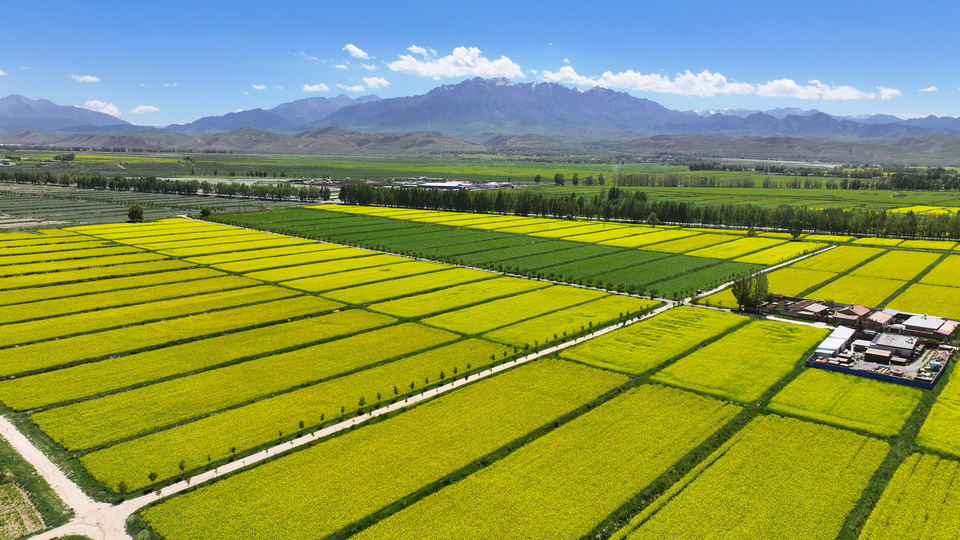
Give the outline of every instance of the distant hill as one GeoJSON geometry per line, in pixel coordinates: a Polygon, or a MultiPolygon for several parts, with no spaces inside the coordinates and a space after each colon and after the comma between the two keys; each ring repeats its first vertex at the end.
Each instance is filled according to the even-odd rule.
{"type": "Polygon", "coordinates": [[[72,106],[61,106],[44,99],[33,100],[20,95],[11,95],[0,99],[0,128],[11,130],[29,130],[33,129],[45,131],[61,130],[75,126],[116,126],[130,125],[129,123],[107,114],[72,106]]]}
{"type": "Polygon", "coordinates": [[[325,119],[339,109],[357,104],[371,103],[379,100],[378,96],[363,96],[355,100],[342,94],[335,98],[313,97],[282,104],[268,110],[255,109],[230,113],[219,116],[208,116],[187,124],[174,125],[168,126],[165,130],[183,133],[208,133],[232,131],[244,127],[251,127],[259,129],[269,129],[296,126],[305,126],[325,119]]]}

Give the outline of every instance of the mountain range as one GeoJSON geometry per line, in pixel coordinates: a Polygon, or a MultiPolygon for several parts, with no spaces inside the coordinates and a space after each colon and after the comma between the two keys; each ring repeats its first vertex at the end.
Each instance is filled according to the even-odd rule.
{"type": "Polygon", "coordinates": [[[620,152],[635,153],[667,153],[706,155],[736,153],[725,157],[750,157],[752,146],[758,155],[774,154],[773,159],[826,157],[849,161],[909,160],[920,154],[939,163],[957,164],[960,159],[952,150],[960,140],[960,118],[930,116],[906,120],[892,116],[842,117],[802,109],[682,111],[670,110],[653,101],[598,87],[585,91],[553,83],[516,83],[508,80],[475,78],[457,84],[440,86],[423,95],[382,99],[372,95],[355,99],[342,95],[333,98],[311,97],[272,107],[205,117],[189,123],[157,128],[136,126],[109,115],[15,95],[0,99],[0,143],[84,148],[119,147],[158,150],[208,150],[265,153],[356,153],[360,155],[482,151],[560,153],[620,152]],[[918,145],[930,150],[914,152],[918,145]],[[805,144],[783,142],[805,140],[805,144]]]}

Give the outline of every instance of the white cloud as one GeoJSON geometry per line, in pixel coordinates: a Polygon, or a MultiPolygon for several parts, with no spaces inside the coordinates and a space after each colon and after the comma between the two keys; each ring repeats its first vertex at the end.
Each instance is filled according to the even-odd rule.
{"type": "Polygon", "coordinates": [[[283,87],[279,85],[275,85],[274,88],[278,90],[282,90],[284,89],[283,87]]]}
{"type": "Polygon", "coordinates": [[[369,60],[370,59],[370,55],[352,44],[347,44],[341,49],[348,52],[353,58],[369,60]]]}
{"type": "Polygon", "coordinates": [[[373,89],[377,88],[386,87],[390,85],[388,81],[382,77],[364,77],[363,81],[367,86],[368,88],[373,89]]]}
{"type": "Polygon", "coordinates": [[[349,86],[338,83],[336,86],[346,91],[351,92],[360,92],[364,91],[364,87],[361,85],[357,85],[349,86]]]}
{"type": "Polygon", "coordinates": [[[878,90],[880,91],[879,98],[882,100],[888,100],[902,95],[900,90],[877,86],[878,90]]]}
{"type": "Polygon", "coordinates": [[[327,85],[320,83],[322,84],[310,85],[304,84],[301,91],[314,93],[317,92],[325,92],[323,93],[329,92],[329,88],[327,85]]]}
{"type": "Polygon", "coordinates": [[[142,105],[134,108],[129,111],[132,114],[145,114],[149,113],[158,112],[160,108],[150,105],[142,105]]]}
{"type": "Polygon", "coordinates": [[[415,45],[411,45],[407,50],[415,54],[419,54],[425,57],[434,56],[437,54],[435,50],[431,48],[426,48],[415,45]]]}
{"type": "Polygon", "coordinates": [[[369,71],[375,71],[378,69],[377,66],[369,64],[361,63],[360,65],[365,69],[369,71]]]}
{"type": "Polygon", "coordinates": [[[919,90],[919,92],[935,92],[939,89],[935,86],[929,86],[931,87],[924,88],[919,90]]]}
{"type": "Polygon", "coordinates": [[[319,58],[309,55],[302,51],[297,53],[298,54],[296,55],[309,60],[317,61],[320,59],[319,58]]]}
{"type": "Polygon", "coordinates": [[[175,87],[179,86],[179,84],[178,82],[175,82],[171,83],[163,83],[163,86],[168,87],[175,87]]]}
{"type": "Polygon", "coordinates": [[[235,113],[239,113],[245,111],[241,108],[239,108],[234,111],[235,113]]]}
{"type": "Polygon", "coordinates": [[[267,86],[263,85],[257,85],[255,84],[251,86],[256,90],[265,90],[267,86]]]}
{"type": "Polygon", "coordinates": [[[8,74],[2,70],[0,70],[0,76],[4,76],[8,74]]]}
{"type": "Polygon", "coordinates": [[[564,58],[563,61],[564,64],[570,64],[570,62],[569,58],[564,58]]]}
{"type": "Polygon", "coordinates": [[[759,85],[728,80],[724,75],[706,70],[696,74],[686,70],[672,78],[661,74],[642,74],[629,70],[615,74],[609,71],[596,78],[577,74],[572,66],[563,66],[557,72],[543,71],[541,77],[545,81],[571,84],[588,87],[596,86],[688,96],[707,97],[730,94],[747,95],[752,94],[764,97],[788,97],[808,100],[821,99],[825,100],[890,99],[901,95],[899,90],[877,86],[879,92],[865,92],[851,86],[832,86],[813,79],[803,86],[788,78],[773,80],[759,85]]]}
{"type": "Polygon", "coordinates": [[[114,104],[105,102],[98,100],[92,100],[84,103],[84,108],[94,111],[108,114],[114,116],[120,116],[120,111],[114,104]]]}
{"type": "Polygon", "coordinates": [[[453,50],[452,54],[432,60],[422,60],[415,58],[411,55],[400,55],[399,59],[387,65],[389,69],[403,73],[437,79],[444,77],[478,76],[483,77],[512,77],[523,78],[524,76],[520,66],[505,56],[495,60],[491,60],[482,56],[480,49],[473,47],[458,47],[453,50]]]}
{"type": "Polygon", "coordinates": [[[350,62],[346,62],[343,64],[336,64],[332,67],[334,67],[338,69],[344,69],[344,70],[348,69],[349,63],[350,62]]]}
{"type": "Polygon", "coordinates": [[[70,77],[72,79],[79,82],[92,83],[100,82],[100,79],[98,77],[90,75],[81,75],[71,74],[70,77]]]}

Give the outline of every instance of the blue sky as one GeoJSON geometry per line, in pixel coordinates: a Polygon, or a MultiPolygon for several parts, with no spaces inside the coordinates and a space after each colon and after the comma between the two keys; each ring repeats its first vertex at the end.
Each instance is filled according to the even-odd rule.
{"type": "Polygon", "coordinates": [[[960,77],[957,35],[950,28],[960,14],[960,3],[953,1],[911,2],[838,0],[788,3],[764,1],[697,2],[682,0],[667,2],[558,1],[533,4],[495,0],[479,3],[421,1],[383,2],[356,0],[349,2],[38,2],[21,2],[5,21],[0,52],[0,96],[14,94],[107,112],[134,124],[153,125],[188,122],[204,116],[272,106],[306,97],[375,94],[383,98],[421,94],[441,84],[454,84],[467,78],[503,76],[518,82],[552,81],[586,89],[598,85],[646,98],[677,110],[732,108],[762,109],[797,107],[844,115],[883,113],[904,116],[960,116],[960,77]]]}

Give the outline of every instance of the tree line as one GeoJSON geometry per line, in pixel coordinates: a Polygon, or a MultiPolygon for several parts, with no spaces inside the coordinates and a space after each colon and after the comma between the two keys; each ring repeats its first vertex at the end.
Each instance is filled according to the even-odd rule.
{"type": "Polygon", "coordinates": [[[328,201],[331,195],[329,187],[305,186],[296,186],[286,183],[270,184],[266,183],[250,184],[235,182],[215,182],[179,179],[164,179],[153,176],[128,178],[119,175],[110,177],[104,175],[74,176],[43,171],[37,172],[33,171],[0,169],[0,182],[6,182],[55,185],[88,189],[127,191],[183,195],[214,195],[218,196],[277,200],[296,199],[302,201],[328,201]]]}
{"type": "Polygon", "coordinates": [[[903,213],[857,207],[819,209],[781,205],[775,208],[767,208],[746,203],[724,204],[704,204],[687,201],[651,200],[644,191],[622,189],[614,186],[593,196],[555,196],[524,190],[483,191],[377,187],[362,183],[342,186],[339,197],[347,204],[396,206],[422,209],[470,212],[492,212],[531,216],[612,220],[651,224],[668,223],[681,225],[771,229],[786,231],[797,237],[805,232],[851,235],[891,236],[913,238],[960,238],[960,213],[930,214],[903,213]]]}
{"type": "MultiPolygon", "coordinates": [[[[941,191],[960,190],[960,172],[939,167],[924,168],[899,166],[857,167],[840,166],[829,168],[793,167],[775,164],[756,164],[752,166],[714,162],[698,162],[687,165],[690,171],[730,171],[805,177],[803,178],[778,179],[767,177],[762,181],[762,187],[822,189],[941,191]]],[[[735,181],[720,177],[683,176],[676,186],[703,187],[752,187],[735,185],[735,181]]],[[[619,185],[659,185],[655,183],[643,184],[644,180],[648,182],[664,182],[658,178],[646,179],[640,174],[641,180],[627,179],[632,182],[641,182],[619,185]]]]}

